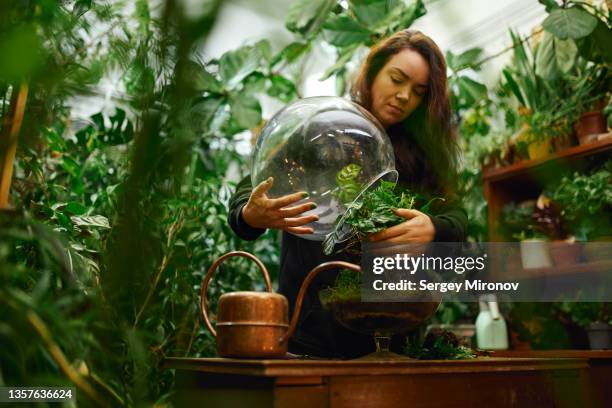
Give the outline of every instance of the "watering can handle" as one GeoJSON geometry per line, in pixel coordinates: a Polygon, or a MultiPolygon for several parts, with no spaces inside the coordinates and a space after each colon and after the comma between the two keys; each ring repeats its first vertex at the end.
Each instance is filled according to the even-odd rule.
{"type": "Polygon", "coordinates": [[[267,291],[272,293],[272,287],[268,271],[263,263],[254,255],[248,252],[242,251],[233,251],[225,254],[218,258],[208,270],[206,275],[202,282],[201,289],[201,315],[207,327],[215,338],[217,336],[216,331],[213,327],[209,319],[206,307],[206,294],[209,283],[213,273],[222,262],[231,257],[245,257],[254,261],[262,272],[265,280],[267,291]]]}
{"type": "Polygon", "coordinates": [[[285,335],[280,338],[278,342],[282,343],[288,340],[294,333],[297,327],[303,301],[306,292],[311,283],[318,274],[323,271],[336,268],[343,268],[348,269],[357,273],[361,272],[361,268],[355,264],[343,261],[331,261],[320,264],[311,270],[306,277],[303,282],[297,297],[292,318],[288,329],[285,335]]]}

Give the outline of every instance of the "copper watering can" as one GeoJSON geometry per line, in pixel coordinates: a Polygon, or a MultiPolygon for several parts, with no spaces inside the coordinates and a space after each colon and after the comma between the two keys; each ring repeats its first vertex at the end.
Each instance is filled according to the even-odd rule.
{"type": "Polygon", "coordinates": [[[223,357],[278,358],[286,357],[288,346],[288,340],[295,332],[298,322],[304,296],[311,282],[320,272],[335,268],[344,268],[357,272],[362,271],[358,265],[342,261],[332,261],[321,264],[311,270],[306,277],[297,296],[293,315],[289,323],[288,301],[285,296],[273,292],[268,271],[261,261],[255,255],[242,251],[234,251],[225,254],[215,261],[208,271],[201,285],[201,311],[203,320],[210,331],[216,338],[217,350],[218,354],[223,357]],[[216,330],[212,325],[208,316],[206,302],[206,292],[213,273],[221,263],[231,257],[245,257],[254,261],[262,272],[266,283],[267,292],[243,291],[222,294],[218,302],[216,330]]]}

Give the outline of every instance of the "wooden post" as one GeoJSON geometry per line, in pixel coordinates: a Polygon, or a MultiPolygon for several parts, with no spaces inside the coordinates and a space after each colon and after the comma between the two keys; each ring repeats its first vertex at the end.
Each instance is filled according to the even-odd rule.
{"type": "Polygon", "coordinates": [[[20,131],[24,115],[28,92],[28,85],[24,82],[19,87],[17,93],[13,87],[10,105],[9,115],[5,118],[0,131],[0,209],[4,209],[9,208],[9,195],[13,171],[13,165],[17,147],[18,136],[20,131]]]}

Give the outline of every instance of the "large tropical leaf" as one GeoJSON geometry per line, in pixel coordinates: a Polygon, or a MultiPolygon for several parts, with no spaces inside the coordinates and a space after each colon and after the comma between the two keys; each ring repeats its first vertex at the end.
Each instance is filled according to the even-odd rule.
{"type": "Polygon", "coordinates": [[[539,45],[535,60],[536,66],[536,74],[545,79],[553,79],[557,77],[562,73],[567,73],[573,67],[578,50],[573,39],[562,40],[546,31],[539,45]]]}
{"type": "Polygon", "coordinates": [[[612,63],[612,47],[609,45],[612,44],[612,30],[603,21],[598,20],[597,25],[591,34],[577,41],[580,55],[587,60],[599,63],[612,63]]]}
{"type": "Polygon", "coordinates": [[[597,19],[589,13],[578,7],[573,7],[566,9],[559,8],[551,11],[548,17],[542,23],[544,29],[550,32],[559,38],[563,40],[570,38],[575,39],[583,38],[591,33],[595,28],[597,24],[597,19]]]}

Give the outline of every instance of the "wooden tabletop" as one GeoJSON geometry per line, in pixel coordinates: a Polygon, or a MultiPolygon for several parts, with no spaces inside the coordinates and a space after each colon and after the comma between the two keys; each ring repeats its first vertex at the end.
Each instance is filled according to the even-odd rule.
{"type": "Polygon", "coordinates": [[[213,358],[166,358],[163,363],[164,368],[195,371],[210,373],[271,377],[312,376],[415,374],[430,373],[449,373],[523,371],[560,370],[588,368],[588,360],[584,358],[526,358],[504,357],[479,357],[471,360],[390,360],[383,361],[361,360],[302,360],[290,359],[268,360],[213,358]]]}
{"type": "Polygon", "coordinates": [[[609,359],[612,360],[612,350],[505,350],[492,352],[491,355],[496,357],[535,358],[569,358],[605,360],[609,359]]]}
{"type": "Polygon", "coordinates": [[[163,361],[164,368],[176,370],[175,406],[194,406],[200,405],[232,408],[236,406],[287,408],[354,408],[394,408],[404,406],[419,408],[495,406],[499,408],[548,407],[612,407],[612,388],[610,384],[612,364],[612,351],[576,351],[568,350],[561,352],[516,352],[512,357],[482,356],[468,360],[314,360],[285,359],[271,360],[212,358],[168,358],[163,361]]]}

